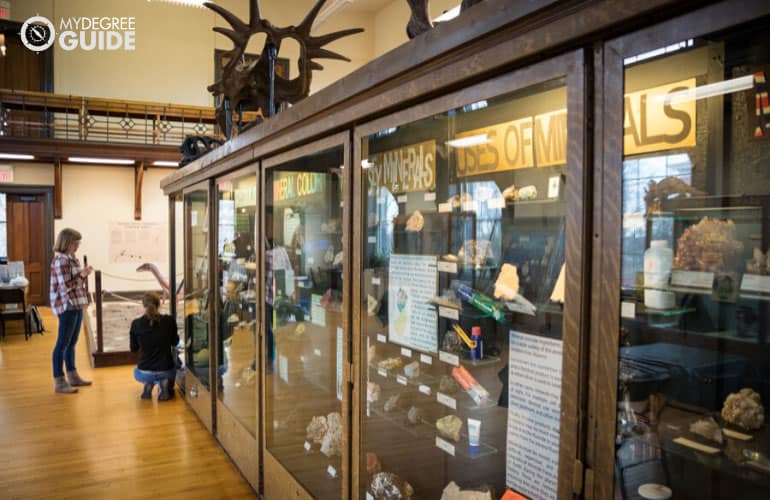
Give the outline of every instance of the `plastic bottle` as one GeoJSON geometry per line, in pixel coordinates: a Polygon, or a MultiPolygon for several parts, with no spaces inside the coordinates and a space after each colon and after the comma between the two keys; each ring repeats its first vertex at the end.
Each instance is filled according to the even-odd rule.
{"type": "Polygon", "coordinates": [[[481,328],[478,326],[473,326],[472,329],[471,339],[475,342],[476,347],[471,349],[470,356],[471,360],[478,361],[483,358],[483,342],[481,334],[481,328]]]}
{"type": "Polygon", "coordinates": [[[649,248],[644,252],[644,303],[646,307],[657,309],[671,309],[675,307],[675,295],[672,291],[667,291],[671,274],[673,262],[673,250],[667,246],[667,240],[653,240],[649,248]]]}

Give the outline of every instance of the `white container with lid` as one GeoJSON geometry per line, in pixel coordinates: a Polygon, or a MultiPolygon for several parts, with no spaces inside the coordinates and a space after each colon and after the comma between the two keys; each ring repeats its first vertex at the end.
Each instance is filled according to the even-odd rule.
{"type": "Polygon", "coordinates": [[[668,291],[673,262],[673,250],[667,246],[667,240],[653,240],[649,249],[644,252],[644,303],[646,307],[657,309],[671,309],[675,307],[675,293],[668,291]]]}

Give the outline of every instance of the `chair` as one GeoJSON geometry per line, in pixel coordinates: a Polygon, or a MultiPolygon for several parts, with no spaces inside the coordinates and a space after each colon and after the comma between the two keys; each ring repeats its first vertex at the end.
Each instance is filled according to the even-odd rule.
{"type": "Polygon", "coordinates": [[[28,340],[31,334],[30,319],[30,311],[26,301],[24,290],[23,288],[0,288],[0,304],[5,306],[0,313],[0,327],[2,330],[2,337],[5,338],[5,324],[6,320],[24,320],[25,340],[28,340]],[[22,307],[18,309],[7,310],[7,305],[16,304],[22,307]]]}

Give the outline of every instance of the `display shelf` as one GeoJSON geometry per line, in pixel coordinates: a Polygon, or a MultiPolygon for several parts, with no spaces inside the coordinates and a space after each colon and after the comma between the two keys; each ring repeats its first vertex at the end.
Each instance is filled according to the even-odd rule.
{"type": "MultiPolygon", "coordinates": [[[[408,378],[403,372],[403,365],[398,369],[389,370],[378,367],[376,360],[369,364],[369,369],[376,373],[379,378],[393,379],[398,384],[398,377],[403,377],[407,384],[399,384],[420,387],[418,386],[426,385],[430,386],[432,391],[434,391],[434,385],[438,382],[436,378],[431,375],[426,373],[421,373],[417,378],[408,378]]],[[[420,360],[412,360],[416,362],[420,360]]]]}
{"type": "Polygon", "coordinates": [[[472,367],[478,367],[492,365],[500,362],[501,358],[497,356],[486,356],[480,360],[475,360],[460,358],[460,363],[465,366],[472,367]]]}
{"type": "Polygon", "coordinates": [[[636,314],[652,315],[659,316],[669,317],[680,316],[696,311],[696,308],[692,307],[678,308],[668,310],[649,308],[643,305],[643,303],[636,303],[636,314]]]}

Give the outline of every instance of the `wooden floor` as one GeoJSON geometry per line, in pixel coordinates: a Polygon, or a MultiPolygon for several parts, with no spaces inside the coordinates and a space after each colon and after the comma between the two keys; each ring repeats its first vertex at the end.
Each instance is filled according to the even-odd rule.
{"type": "Polygon", "coordinates": [[[139,399],[142,386],[133,380],[131,367],[90,368],[84,336],[78,343],[77,365],[81,375],[94,381],[94,386],[82,388],[78,394],[69,395],[53,393],[51,353],[56,337],[56,319],[48,309],[41,309],[47,332],[25,341],[23,335],[9,335],[0,344],[0,499],[98,499],[151,498],[220,499],[255,498],[255,494],[219,446],[181,399],[161,403],[139,399]]]}

